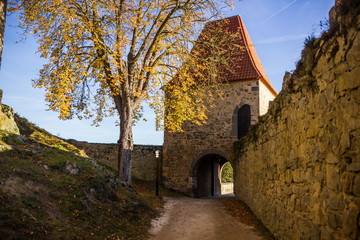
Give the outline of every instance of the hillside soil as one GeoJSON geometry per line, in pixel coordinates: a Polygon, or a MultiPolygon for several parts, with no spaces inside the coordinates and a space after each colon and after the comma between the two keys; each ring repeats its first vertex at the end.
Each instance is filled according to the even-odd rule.
{"type": "Polygon", "coordinates": [[[154,190],[155,184],[138,181],[131,188],[118,181],[113,172],[100,165],[93,159],[89,159],[84,152],[25,120],[16,115],[16,121],[22,135],[16,135],[0,130],[0,240],[11,240],[80,239],[102,240],[111,239],[118,240],[147,239],[151,219],[157,216],[157,209],[162,207],[163,203],[160,199],[155,198],[154,190]]]}
{"type": "Polygon", "coordinates": [[[152,222],[152,227],[150,230],[151,240],[166,240],[170,239],[185,240],[196,240],[200,239],[213,240],[223,239],[232,240],[252,240],[271,239],[259,231],[258,224],[254,216],[238,201],[233,197],[227,198],[209,198],[205,199],[191,198],[166,198],[166,202],[164,211],[160,217],[152,222]]]}

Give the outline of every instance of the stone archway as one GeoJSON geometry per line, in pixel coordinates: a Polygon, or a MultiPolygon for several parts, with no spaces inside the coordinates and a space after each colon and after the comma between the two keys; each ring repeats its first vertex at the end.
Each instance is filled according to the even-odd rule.
{"type": "Polygon", "coordinates": [[[217,196],[221,194],[220,171],[221,168],[228,160],[224,157],[218,154],[207,154],[198,159],[193,169],[193,193],[194,197],[204,197],[217,196]]]}

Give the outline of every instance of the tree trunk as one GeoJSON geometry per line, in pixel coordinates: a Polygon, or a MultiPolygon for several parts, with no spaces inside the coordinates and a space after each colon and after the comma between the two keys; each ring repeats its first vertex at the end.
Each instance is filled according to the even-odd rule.
{"type": "Polygon", "coordinates": [[[118,150],[118,176],[120,180],[130,185],[131,183],[131,156],[133,148],[132,124],[132,110],[129,99],[126,100],[126,97],[124,97],[122,103],[122,107],[120,111],[120,138],[118,142],[119,149],[118,150]]]}
{"type": "Polygon", "coordinates": [[[0,66],[1,68],[2,54],[3,45],[4,37],[5,28],[6,12],[7,0],[0,0],[0,66]]]}

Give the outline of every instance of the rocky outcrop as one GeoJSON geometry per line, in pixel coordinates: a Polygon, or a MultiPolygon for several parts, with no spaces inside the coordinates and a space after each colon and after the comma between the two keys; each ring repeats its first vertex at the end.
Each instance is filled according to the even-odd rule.
{"type": "Polygon", "coordinates": [[[269,113],[260,119],[260,123],[252,128],[251,132],[248,136],[234,144],[236,156],[235,177],[235,195],[246,203],[277,238],[285,240],[290,239],[338,239],[347,240],[360,239],[360,95],[360,60],[359,7],[357,7],[355,16],[335,16],[337,26],[323,34],[323,39],[308,39],[302,58],[287,85],[270,107],[269,113]]]}
{"type": "Polygon", "coordinates": [[[14,119],[14,113],[12,108],[6,105],[3,105],[2,102],[2,91],[0,88],[0,130],[15,134],[19,134],[19,130],[17,125],[14,119]]]}

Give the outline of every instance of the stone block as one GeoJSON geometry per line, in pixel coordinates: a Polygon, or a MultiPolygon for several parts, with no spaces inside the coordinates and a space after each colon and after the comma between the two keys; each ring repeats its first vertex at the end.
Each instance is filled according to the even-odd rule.
{"type": "Polygon", "coordinates": [[[349,131],[345,131],[348,129],[344,128],[340,131],[342,131],[341,136],[338,143],[339,149],[339,153],[342,154],[346,153],[350,148],[350,136],[349,131]]]}
{"type": "Polygon", "coordinates": [[[327,153],[325,159],[326,162],[330,164],[334,164],[338,162],[339,162],[339,158],[332,152],[331,151],[327,153]]]}
{"type": "Polygon", "coordinates": [[[335,230],[338,228],[340,228],[342,225],[341,218],[340,216],[333,212],[327,212],[328,222],[329,227],[330,227],[335,230]]]}
{"type": "Polygon", "coordinates": [[[336,240],[333,233],[327,229],[326,228],[322,228],[320,234],[320,239],[323,240],[336,240]]]}
{"type": "Polygon", "coordinates": [[[310,188],[310,200],[309,204],[312,206],[316,204],[317,203],[319,203],[320,197],[322,193],[322,184],[317,182],[316,182],[312,184],[310,188]]]}
{"type": "Polygon", "coordinates": [[[322,183],[324,181],[325,175],[322,171],[317,170],[317,172],[315,169],[315,180],[320,183],[322,183]]]}
{"type": "Polygon", "coordinates": [[[290,170],[286,170],[285,174],[284,175],[285,183],[290,184],[291,183],[293,178],[292,177],[291,171],[290,170]]]}
{"type": "Polygon", "coordinates": [[[354,178],[353,187],[352,191],[355,196],[360,197],[360,175],[358,175],[354,178]]]}
{"type": "Polygon", "coordinates": [[[327,164],[326,167],[326,183],[327,187],[333,190],[338,190],[339,188],[340,179],[339,170],[337,166],[329,164],[327,164]]]}
{"type": "Polygon", "coordinates": [[[343,210],[345,206],[344,202],[344,198],[342,194],[330,194],[329,201],[329,208],[332,210],[343,210]]]}
{"type": "Polygon", "coordinates": [[[358,222],[359,224],[359,220],[360,212],[358,207],[352,206],[352,207],[343,213],[343,222],[344,222],[343,226],[343,230],[348,238],[349,239],[356,239],[356,237],[360,232],[358,222]]]}
{"type": "MultiPolygon", "coordinates": [[[[348,75],[354,74],[353,72],[350,74],[343,74],[339,76],[338,75],[337,82],[338,80],[337,86],[337,90],[338,92],[345,91],[349,89],[354,89],[358,87],[359,87],[360,83],[356,77],[352,77],[348,75]]],[[[358,71],[358,75],[359,73],[360,75],[359,68],[357,69],[352,70],[354,71],[358,71]]],[[[344,71],[344,72],[348,69],[343,69],[344,71]]],[[[340,69],[339,71],[341,71],[340,69]]]]}
{"type": "Polygon", "coordinates": [[[320,203],[315,203],[315,204],[311,210],[309,216],[313,223],[320,225],[325,224],[323,223],[324,219],[324,214],[320,205],[320,203]]]}
{"type": "Polygon", "coordinates": [[[302,170],[300,169],[295,169],[293,172],[293,180],[295,183],[299,183],[304,181],[304,176],[303,176],[304,174],[302,170]]]}
{"type": "Polygon", "coordinates": [[[309,138],[313,138],[317,135],[318,131],[318,127],[316,121],[312,120],[310,123],[309,127],[306,133],[306,137],[309,138]]]}
{"type": "Polygon", "coordinates": [[[341,190],[345,192],[346,193],[351,193],[353,190],[353,181],[355,177],[355,175],[354,173],[346,172],[341,175],[340,183],[341,185],[341,190]]]}
{"type": "Polygon", "coordinates": [[[314,170],[313,168],[309,168],[306,170],[305,177],[306,181],[309,183],[313,183],[314,181],[314,170]]]}
{"type": "Polygon", "coordinates": [[[302,239],[304,239],[319,240],[320,238],[320,230],[318,226],[310,222],[307,222],[305,228],[306,231],[305,231],[302,239]]]}
{"type": "Polygon", "coordinates": [[[360,162],[354,162],[348,165],[346,170],[352,172],[360,172],[360,162]]]}
{"type": "Polygon", "coordinates": [[[289,206],[291,211],[293,211],[295,209],[296,195],[294,194],[292,194],[289,199],[288,206],[289,206]]]}

